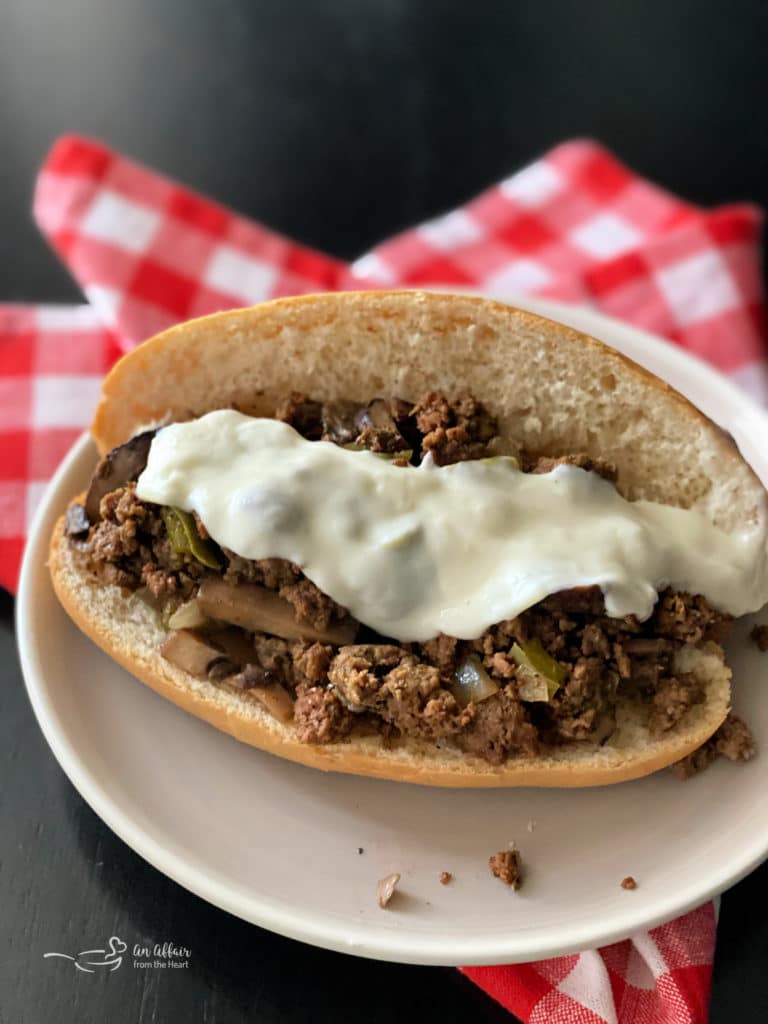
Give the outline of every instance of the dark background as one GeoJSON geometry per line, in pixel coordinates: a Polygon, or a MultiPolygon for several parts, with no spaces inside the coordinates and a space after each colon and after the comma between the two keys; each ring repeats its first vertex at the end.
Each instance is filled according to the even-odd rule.
{"type": "MultiPolygon", "coordinates": [[[[340,257],[354,257],[384,236],[460,202],[564,138],[587,134],[600,139],[641,172],[702,205],[747,198],[768,205],[768,136],[764,106],[768,90],[768,5],[764,2],[607,2],[352,0],[0,0],[0,300],[75,301],[78,291],[35,233],[28,211],[35,170],[54,137],[69,129],[92,134],[279,230],[340,257]]],[[[268,934],[208,906],[150,868],[107,830],[72,789],[43,743],[23,691],[12,636],[13,601],[0,593],[0,1024],[221,1022],[442,1021],[504,1022],[511,1018],[453,970],[380,964],[320,951],[268,934]],[[44,950],[79,948],[82,939],[116,933],[141,944],[170,939],[194,950],[189,971],[122,971],[101,978],[78,974],[65,962],[42,962],[44,950]]],[[[768,1011],[765,965],[768,948],[768,869],[762,868],[724,897],[715,972],[712,1021],[765,1021],[768,1011]]]]}

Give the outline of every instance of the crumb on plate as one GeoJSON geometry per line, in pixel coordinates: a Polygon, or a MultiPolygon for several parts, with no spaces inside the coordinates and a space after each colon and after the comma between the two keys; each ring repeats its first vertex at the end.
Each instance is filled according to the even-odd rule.
{"type": "Polygon", "coordinates": [[[519,852],[515,849],[497,852],[489,858],[489,866],[493,875],[498,878],[505,884],[516,890],[520,888],[522,881],[522,862],[519,852]]]}
{"type": "Polygon", "coordinates": [[[721,755],[734,762],[744,763],[752,759],[756,751],[756,744],[749,728],[743,720],[731,711],[714,734],[699,747],[671,766],[671,771],[677,778],[685,780],[704,770],[721,755]]]}

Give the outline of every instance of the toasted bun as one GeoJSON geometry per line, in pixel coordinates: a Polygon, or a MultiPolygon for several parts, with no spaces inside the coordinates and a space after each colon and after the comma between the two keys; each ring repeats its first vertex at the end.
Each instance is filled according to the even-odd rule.
{"type": "Polygon", "coordinates": [[[723,721],[729,708],[730,673],[716,650],[685,647],[680,653],[679,671],[693,672],[706,688],[706,702],[693,708],[678,727],[661,740],[651,738],[646,727],[647,707],[626,703],[619,708],[617,730],[604,746],[585,742],[562,747],[535,759],[513,758],[499,767],[467,756],[454,747],[407,740],[387,748],[377,736],[355,737],[329,745],[310,745],[297,740],[292,727],[283,725],[270,715],[257,700],[233,688],[192,677],[161,657],[159,647],[167,635],[156,612],[134,594],[125,598],[118,587],[102,585],[82,569],[77,552],[64,537],[62,517],[54,531],[50,551],[50,570],[57,597],[78,627],[117,662],[165,698],[239,740],[279,756],[316,768],[437,786],[464,787],[509,787],[513,786],[578,787],[614,783],[640,777],[670,765],[701,745],[723,721]]]}
{"type": "MultiPolygon", "coordinates": [[[[233,404],[255,415],[272,415],[279,400],[294,389],[318,399],[348,398],[362,400],[386,393],[413,400],[426,390],[471,391],[499,418],[501,435],[534,453],[555,455],[578,450],[613,461],[619,469],[619,488],[625,496],[702,509],[725,531],[765,520],[765,491],[728,436],[670,387],[600,342],[541,317],[486,300],[411,292],[310,295],[206,317],[165,331],[126,356],[107,377],[92,430],[102,454],[145,427],[233,404]]],[[[443,786],[581,786],[605,784],[642,776],[673,763],[703,743],[725,719],[730,701],[729,671],[714,648],[683,648],[679,670],[693,672],[706,687],[707,701],[693,708],[668,736],[654,740],[645,725],[647,708],[626,702],[619,708],[619,728],[603,747],[583,741],[532,760],[515,758],[498,767],[466,756],[453,747],[406,740],[386,747],[378,736],[355,737],[334,745],[314,746],[297,741],[292,727],[281,725],[253,698],[228,686],[195,679],[161,658],[159,647],[166,634],[156,615],[143,601],[90,579],[58,524],[51,541],[50,568],[58,598],[81,629],[123,666],[166,698],[241,740],[286,758],[318,768],[443,786]]]]}

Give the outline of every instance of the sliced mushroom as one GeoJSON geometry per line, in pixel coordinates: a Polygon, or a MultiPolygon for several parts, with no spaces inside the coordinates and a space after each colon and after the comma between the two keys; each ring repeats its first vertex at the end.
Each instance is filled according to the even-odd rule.
{"type": "Polygon", "coordinates": [[[340,645],[348,644],[353,640],[357,627],[355,622],[351,620],[330,625],[322,630],[297,622],[293,605],[269,589],[251,584],[230,584],[217,577],[209,577],[202,581],[197,598],[198,603],[205,616],[232,624],[254,632],[262,632],[288,639],[304,639],[340,645]]]}
{"type": "Polygon", "coordinates": [[[671,649],[672,645],[668,639],[664,638],[640,637],[635,637],[623,641],[624,650],[629,654],[636,655],[653,655],[662,651],[671,649]]]}
{"type": "Polygon", "coordinates": [[[101,520],[100,507],[101,498],[138,477],[146,466],[151,443],[157,431],[151,430],[137,435],[123,444],[113,449],[101,460],[92,478],[85,501],[85,512],[91,525],[101,520]]]}
{"type": "Polygon", "coordinates": [[[223,681],[233,676],[238,672],[239,666],[231,661],[226,657],[222,656],[210,664],[208,670],[208,680],[215,682],[223,681]]]}
{"type": "Polygon", "coordinates": [[[256,685],[248,688],[248,693],[256,697],[269,713],[280,722],[287,724],[292,721],[294,714],[294,701],[285,688],[280,683],[271,683],[267,685],[256,685]]]}
{"type": "Polygon", "coordinates": [[[274,718],[285,724],[293,719],[294,700],[274,673],[250,661],[254,656],[253,648],[239,630],[220,631],[215,640],[201,635],[191,630],[182,629],[171,632],[161,648],[162,656],[183,670],[199,678],[206,678],[213,682],[225,682],[247,692],[258,700],[274,718]],[[235,642],[234,636],[238,632],[242,640],[235,642]],[[225,636],[226,643],[218,643],[225,636]]]}
{"type": "Polygon", "coordinates": [[[278,720],[285,724],[289,723],[293,719],[294,711],[294,702],[292,697],[280,681],[280,676],[258,664],[248,663],[243,670],[228,680],[229,684],[247,692],[254,697],[278,720]]]}
{"type": "Polygon", "coordinates": [[[256,655],[252,636],[242,629],[234,627],[220,627],[218,628],[208,628],[207,635],[212,643],[223,651],[233,661],[241,666],[245,666],[254,661],[256,655]]]}
{"type": "MultiPolygon", "coordinates": [[[[194,631],[187,629],[173,630],[162,645],[160,650],[163,657],[183,670],[199,678],[207,678],[209,670],[214,663],[222,660],[224,656],[222,650],[194,631]]],[[[236,665],[232,671],[238,671],[236,665]]]]}

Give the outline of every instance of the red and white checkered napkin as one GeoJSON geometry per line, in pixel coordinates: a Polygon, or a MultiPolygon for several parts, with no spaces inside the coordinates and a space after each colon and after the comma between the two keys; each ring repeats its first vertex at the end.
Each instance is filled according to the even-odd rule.
{"type": "MultiPolygon", "coordinates": [[[[277,235],[86,139],[67,136],[56,143],[39,174],[34,206],[37,223],[80,284],[91,305],[76,307],[0,306],[0,583],[13,590],[28,522],[52,471],[78,433],[89,424],[101,377],[118,355],[173,322],[213,311],[298,292],[389,286],[455,285],[506,296],[536,295],[586,304],[664,336],[709,361],[761,398],[767,396],[764,307],[759,258],[760,212],[747,204],[703,212],[639,178],[598,145],[587,141],[569,141],[456,210],[391,239],[349,266],[277,235]]],[[[673,922],[605,948],[534,964],[466,969],[464,973],[524,1021],[635,1024],[697,1024],[706,1020],[715,934],[713,907],[709,904],[673,922]]]]}
{"type": "Polygon", "coordinates": [[[681,917],[646,932],[638,932],[628,939],[602,948],[534,963],[497,967],[468,967],[459,969],[495,999],[528,1024],[707,1024],[716,928],[715,911],[711,902],[681,917]]]}

